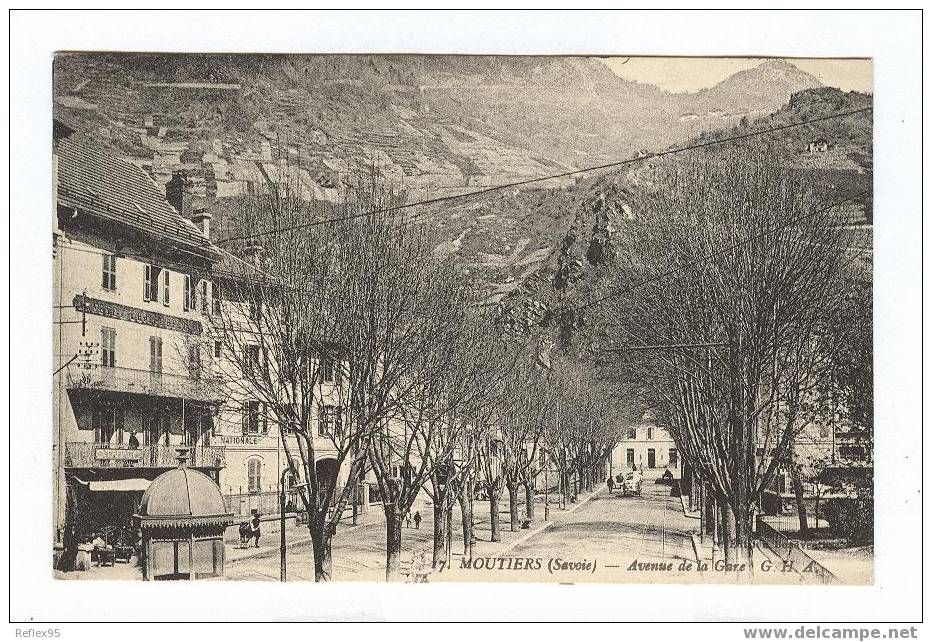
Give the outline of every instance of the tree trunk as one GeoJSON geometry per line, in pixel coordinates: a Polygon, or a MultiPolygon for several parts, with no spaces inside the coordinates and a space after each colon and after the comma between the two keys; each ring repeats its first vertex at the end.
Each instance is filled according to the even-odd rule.
{"type": "Polygon", "coordinates": [[[509,497],[510,528],[512,532],[519,530],[518,503],[518,487],[516,483],[509,482],[507,486],[509,497]]]}
{"type": "Polygon", "coordinates": [[[446,560],[446,523],[447,525],[446,497],[436,493],[433,509],[434,520],[433,527],[433,548],[432,565],[434,569],[439,566],[446,560]]]}
{"type": "Polygon", "coordinates": [[[735,515],[735,555],[737,563],[743,563],[748,564],[751,557],[752,537],[750,505],[746,505],[739,508],[735,515]]]}
{"type": "Polygon", "coordinates": [[[471,480],[467,480],[463,491],[460,496],[459,500],[462,522],[464,555],[468,560],[472,560],[473,556],[473,537],[474,533],[473,514],[473,486],[471,480]]]}
{"type": "Polygon", "coordinates": [[[398,579],[400,564],[402,533],[402,519],[400,514],[396,511],[394,507],[386,507],[385,511],[386,519],[386,581],[394,581],[398,579]]]}
{"type": "Polygon", "coordinates": [[[533,521],[534,517],[534,498],[535,498],[533,482],[530,480],[524,482],[526,505],[526,515],[528,520],[533,521]]]}
{"type": "Polygon", "coordinates": [[[315,578],[315,582],[325,582],[332,580],[332,535],[326,527],[319,529],[311,527],[309,530],[312,542],[315,578]]]}
{"type": "Polygon", "coordinates": [[[735,514],[730,504],[726,499],[722,498],[720,502],[719,511],[721,518],[721,543],[723,551],[723,556],[726,562],[730,564],[737,564],[737,552],[735,544],[735,514]]]}
{"type": "Polygon", "coordinates": [[[808,518],[805,504],[803,487],[798,467],[791,462],[790,469],[790,473],[799,521],[799,530],[800,534],[805,534],[808,530],[808,518]]]}
{"type": "Polygon", "coordinates": [[[491,536],[491,541],[496,542],[501,541],[501,531],[499,511],[499,494],[496,490],[489,493],[490,518],[491,536]]]}

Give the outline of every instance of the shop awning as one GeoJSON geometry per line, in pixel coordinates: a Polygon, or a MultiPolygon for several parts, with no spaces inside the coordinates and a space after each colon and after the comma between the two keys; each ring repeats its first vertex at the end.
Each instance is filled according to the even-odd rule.
{"type": "Polygon", "coordinates": [[[130,478],[132,479],[101,481],[91,481],[87,483],[88,487],[90,491],[101,491],[116,492],[121,491],[132,492],[130,491],[141,492],[147,490],[152,481],[139,478],[130,478]]]}

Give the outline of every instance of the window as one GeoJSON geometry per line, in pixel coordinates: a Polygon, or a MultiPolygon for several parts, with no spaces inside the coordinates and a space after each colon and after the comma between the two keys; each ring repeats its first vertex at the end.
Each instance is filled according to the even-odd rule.
{"type": "Polygon", "coordinates": [[[282,430],[287,434],[293,434],[301,420],[300,412],[298,404],[294,403],[287,403],[283,405],[278,418],[278,422],[282,430]]]}
{"type": "Polygon", "coordinates": [[[248,473],[248,493],[257,493],[261,492],[261,482],[262,464],[261,460],[257,458],[254,458],[247,461],[248,473]]]}
{"type": "Polygon", "coordinates": [[[168,306],[170,305],[170,272],[167,270],[163,270],[164,274],[163,285],[163,305],[168,306]]]}
{"type": "Polygon", "coordinates": [[[260,373],[259,368],[264,365],[262,362],[262,352],[259,345],[245,345],[244,360],[244,373],[248,376],[256,375],[260,373]]]}
{"type": "Polygon", "coordinates": [[[150,371],[153,373],[162,373],[162,339],[159,337],[150,337],[150,371]]]}
{"type": "Polygon", "coordinates": [[[257,322],[261,320],[262,310],[263,305],[261,297],[257,294],[250,299],[250,319],[257,322]]]}
{"type": "Polygon", "coordinates": [[[198,344],[190,344],[188,348],[188,365],[189,375],[194,379],[201,379],[202,367],[200,345],[198,344]]]}
{"type": "Polygon", "coordinates": [[[116,289],[116,255],[103,255],[102,276],[102,285],[103,289],[112,291],[116,289]]]}
{"type": "Polygon", "coordinates": [[[147,264],[145,268],[144,295],[144,301],[158,301],[158,287],[161,268],[147,264]]]}
{"type": "Polygon", "coordinates": [[[630,448],[626,450],[626,464],[628,468],[633,468],[635,464],[635,450],[630,448]]]}
{"type": "Polygon", "coordinates": [[[263,404],[255,400],[249,400],[244,403],[243,416],[243,431],[244,435],[259,435],[266,433],[267,421],[264,410],[263,404]]]}
{"type": "Polygon", "coordinates": [[[338,406],[326,405],[319,406],[319,420],[318,433],[320,437],[339,437],[342,432],[342,408],[338,406]]]}
{"type": "Polygon", "coordinates": [[[92,425],[95,435],[95,442],[101,444],[110,444],[117,445],[123,443],[123,408],[106,405],[93,407],[92,414],[92,425]]]}
{"type": "Polygon", "coordinates": [[[201,280],[200,283],[201,291],[200,295],[201,309],[202,314],[209,314],[210,300],[208,294],[208,287],[209,285],[207,280],[201,280]]]}
{"type": "Polygon", "coordinates": [[[321,356],[320,360],[321,378],[322,382],[327,383],[333,383],[335,380],[335,370],[333,357],[321,356]]]}
{"type": "Polygon", "coordinates": [[[101,345],[100,349],[101,359],[101,365],[105,367],[115,367],[115,343],[116,333],[115,329],[107,327],[101,327],[101,345]]]}
{"type": "Polygon", "coordinates": [[[651,469],[656,468],[656,450],[650,447],[647,451],[647,467],[651,469]]]}
{"type": "Polygon", "coordinates": [[[191,275],[184,274],[183,311],[189,311],[195,309],[196,305],[196,284],[191,275]]]}
{"type": "Polygon", "coordinates": [[[627,438],[630,439],[636,439],[636,428],[634,427],[629,427],[627,431],[627,438]]]}
{"type": "Polygon", "coordinates": [[[653,427],[648,427],[647,430],[647,439],[651,441],[654,437],[654,431],[653,427]]]}
{"type": "Polygon", "coordinates": [[[218,358],[222,356],[222,342],[220,341],[214,341],[214,358],[218,358]]]}
{"type": "Polygon", "coordinates": [[[669,465],[672,467],[678,467],[678,453],[676,448],[670,448],[668,455],[669,465]]]}
{"type": "Polygon", "coordinates": [[[212,313],[215,315],[221,315],[221,290],[219,282],[213,282],[211,290],[212,290],[212,313]]]}

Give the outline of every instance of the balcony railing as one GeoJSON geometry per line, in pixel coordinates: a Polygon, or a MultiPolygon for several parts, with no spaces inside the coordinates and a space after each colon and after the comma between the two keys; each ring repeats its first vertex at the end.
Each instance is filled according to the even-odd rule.
{"type": "MultiPolygon", "coordinates": [[[[171,468],[178,465],[178,445],[145,445],[134,448],[124,445],[112,445],[104,443],[82,442],[70,442],[65,445],[65,466],[75,468],[171,468]]],[[[199,446],[188,447],[188,465],[197,468],[225,468],[225,448],[221,446],[199,446]]]]}
{"type": "Polygon", "coordinates": [[[221,402],[223,397],[220,393],[219,387],[206,380],[168,373],[161,373],[122,367],[108,367],[97,365],[90,368],[70,368],[67,376],[69,389],[90,389],[165,397],[183,398],[202,402],[221,402]]]}

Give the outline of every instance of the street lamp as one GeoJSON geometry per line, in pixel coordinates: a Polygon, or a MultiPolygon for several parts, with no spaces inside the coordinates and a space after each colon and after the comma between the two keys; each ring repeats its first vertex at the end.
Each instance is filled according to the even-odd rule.
{"type": "MultiPolygon", "coordinates": [[[[286,546],[285,523],[286,496],[285,479],[286,473],[291,473],[291,467],[286,467],[282,472],[280,479],[279,507],[280,517],[280,581],[285,582],[287,578],[286,546]]],[[[296,490],[300,488],[308,487],[307,483],[290,485],[289,490],[296,490]]]]}

